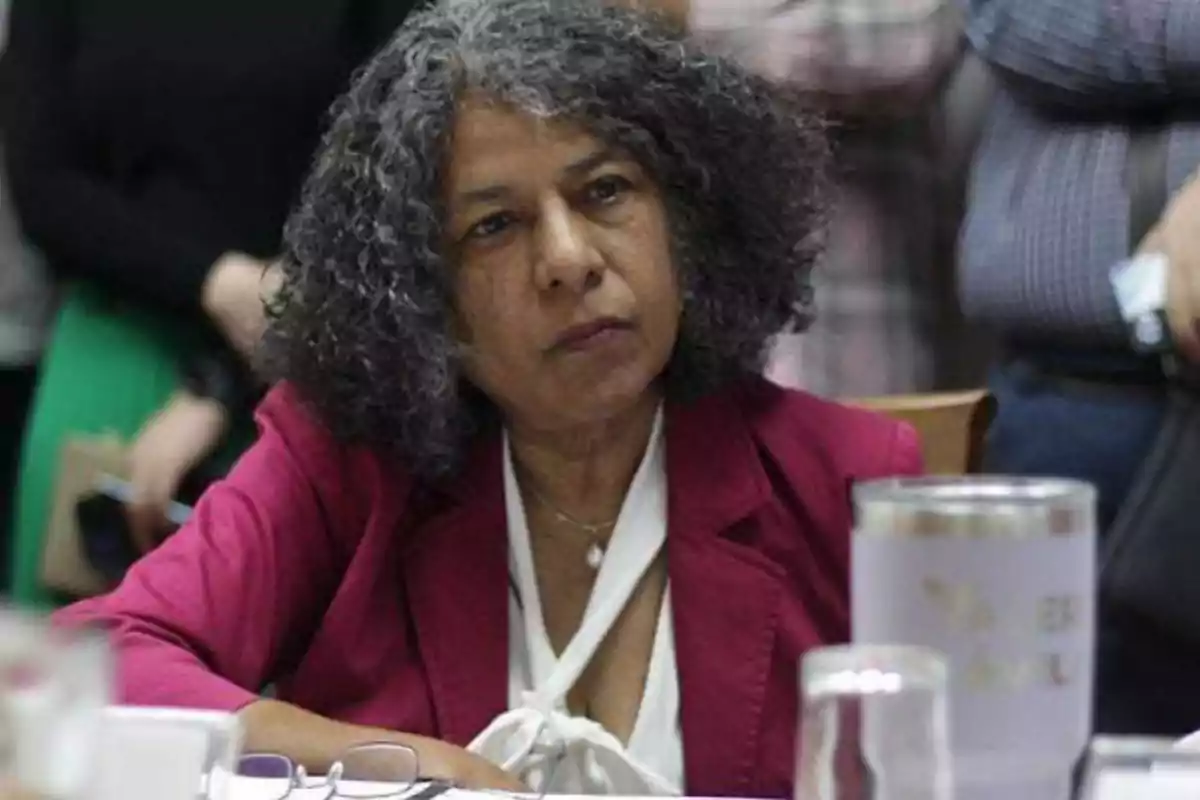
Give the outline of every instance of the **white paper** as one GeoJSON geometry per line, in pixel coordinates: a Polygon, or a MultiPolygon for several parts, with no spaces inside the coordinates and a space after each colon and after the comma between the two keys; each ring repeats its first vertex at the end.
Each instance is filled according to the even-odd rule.
{"type": "Polygon", "coordinates": [[[96,783],[87,796],[93,800],[160,800],[196,797],[198,789],[211,800],[228,800],[219,777],[231,775],[241,744],[241,725],[234,714],[183,709],[113,707],[106,708],[103,720],[96,783]],[[218,776],[211,792],[204,791],[207,775],[218,776]]]}
{"type": "Polygon", "coordinates": [[[99,800],[163,800],[167,798],[185,798],[194,796],[199,777],[205,772],[209,743],[208,732],[198,728],[164,728],[146,731],[123,731],[120,737],[110,737],[105,748],[93,796],[99,800]]]}
{"type": "Polygon", "coordinates": [[[1085,800],[1195,800],[1200,797],[1200,771],[1178,768],[1146,771],[1111,770],[1099,776],[1090,798],[1085,800]]]}
{"type": "MultiPolygon", "coordinates": [[[[269,780],[236,777],[231,782],[230,791],[227,800],[275,800],[278,796],[277,783],[269,780]]],[[[521,797],[509,792],[488,792],[451,789],[437,799],[440,800],[495,800],[499,797],[506,798],[521,797]]],[[[323,788],[323,778],[314,778],[309,781],[311,789],[295,790],[290,800],[314,800],[325,797],[328,790],[323,788]]],[[[591,797],[567,795],[554,795],[552,800],[597,800],[591,797]]],[[[425,788],[426,784],[420,784],[401,795],[395,795],[399,799],[415,795],[425,788]]],[[[662,800],[662,798],[650,798],[613,796],[609,800],[662,800]]],[[[352,793],[357,794],[359,789],[376,786],[358,783],[352,793]]],[[[377,794],[373,792],[363,792],[363,794],[377,794]]],[[[378,787],[386,789],[385,784],[378,787]]],[[[378,795],[385,794],[381,790],[378,795]]],[[[537,797],[533,793],[530,798],[537,797]]]]}
{"type": "Polygon", "coordinates": [[[1180,750],[1189,751],[1200,751],[1200,730],[1189,735],[1178,741],[1176,748],[1180,750]]]}
{"type": "MultiPolygon", "coordinates": [[[[269,779],[234,776],[229,781],[226,800],[278,800],[281,794],[281,781],[277,779],[269,779]]],[[[421,791],[427,784],[419,784],[402,793],[398,792],[399,786],[394,784],[354,781],[342,781],[343,786],[352,786],[348,794],[357,797],[365,797],[402,798],[411,796],[421,791]]],[[[306,789],[294,789],[289,800],[322,800],[328,796],[329,790],[324,777],[310,777],[306,789]]],[[[495,795],[484,795],[480,793],[462,792],[453,789],[438,799],[459,796],[461,800],[466,800],[466,796],[486,797],[490,800],[496,800],[495,795]]]]}

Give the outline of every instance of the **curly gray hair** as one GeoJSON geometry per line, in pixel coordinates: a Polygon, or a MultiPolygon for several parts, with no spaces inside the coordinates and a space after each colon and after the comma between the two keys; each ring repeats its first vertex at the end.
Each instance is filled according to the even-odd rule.
{"type": "Polygon", "coordinates": [[[826,156],[822,125],[793,95],[721,57],[705,51],[660,19],[593,0],[452,0],[415,15],[361,71],[337,106],[300,204],[287,225],[282,290],[273,306],[263,354],[271,377],[289,381],[340,441],[366,444],[400,457],[415,474],[433,479],[454,473],[473,437],[497,421],[495,407],[462,377],[454,328],[453,271],[443,251],[443,176],[458,99],[475,90],[515,107],[575,122],[598,138],[632,155],[658,183],[665,197],[683,300],[679,337],[663,380],[668,399],[690,398],[762,370],[765,348],[775,333],[808,320],[826,156]]]}

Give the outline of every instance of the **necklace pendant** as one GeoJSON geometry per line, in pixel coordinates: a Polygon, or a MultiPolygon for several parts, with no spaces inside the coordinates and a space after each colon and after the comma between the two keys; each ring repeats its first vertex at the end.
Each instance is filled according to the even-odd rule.
{"type": "Polygon", "coordinates": [[[588,549],[586,556],[586,563],[594,570],[598,570],[602,564],[605,554],[603,549],[598,543],[592,543],[588,549]]]}

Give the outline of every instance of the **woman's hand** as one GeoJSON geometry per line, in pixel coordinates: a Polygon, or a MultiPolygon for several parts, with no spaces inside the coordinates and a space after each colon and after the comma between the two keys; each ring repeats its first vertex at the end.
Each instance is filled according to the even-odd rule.
{"type": "Polygon", "coordinates": [[[1166,303],[1167,317],[1173,339],[1181,354],[1190,362],[1200,365],[1200,174],[1197,174],[1174,195],[1157,223],[1141,243],[1138,253],[1160,253],[1167,256],[1169,264],[1166,303]]]}
{"type": "Polygon", "coordinates": [[[272,262],[266,262],[241,253],[228,253],[220,258],[212,267],[202,287],[202,307],[230,344],[248,360],[252,357],[266,327],[265,302],[276,289],[279,282],[279,267],[272,262]]]}
{"type": "Polygon", "coordinates": [[[131,481],[134,499],[126,508],[133,538],[142,552],[148,552],[158,545],[166,528],[166,508],[175,496],[185,476],[216,449],[229,425],[229,414],[221,403],[179,391],[140,431],[131,449],[131,481]]]}
{"type": "Polygon", "coordinates": [[[489,761],[462,748],[438,740],[423,739],[416,743],[422,778],[432,778],[447,781],[458,787],[473,790],[496,790],[517,794],[530,792],[528,788],[515,776],[489,761]]]}

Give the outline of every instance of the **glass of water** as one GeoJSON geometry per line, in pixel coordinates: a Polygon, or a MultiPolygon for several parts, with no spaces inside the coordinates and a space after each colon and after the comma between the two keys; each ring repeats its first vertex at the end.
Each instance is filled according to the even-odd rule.
{"type": "Polygon", "coordinates": [[[1089,485],[1068,480],[993,476],[892,479],[859,484],[854,491],[856,517],[852,555],[852,630],[855,643],[902,643],[930,647],[946,656],[950,669],[951,742],[958,800],[1067,800],[1073,771],[1089,740],[1094,639],[1096,556],[1095,490],[1089,485]]]}
{"type": "Polygon", "coordinates": [[[947,710],[948,675],[945,659],[935,651],[920,647],[875,645],[852,645],[816,649],[805,655],[800,672],[803,709],[799,739],[798,800],[950,800],[952,791],[947,710]]]}
{"type": "Polygon", "coordinates": [[[95,778],[104,709],[111,702],[113,670],[108,642],[101,632],[54,628],[43,617],[0,606],[0,780],[34,796],[64,800],[88,797],[95,778]]]}

